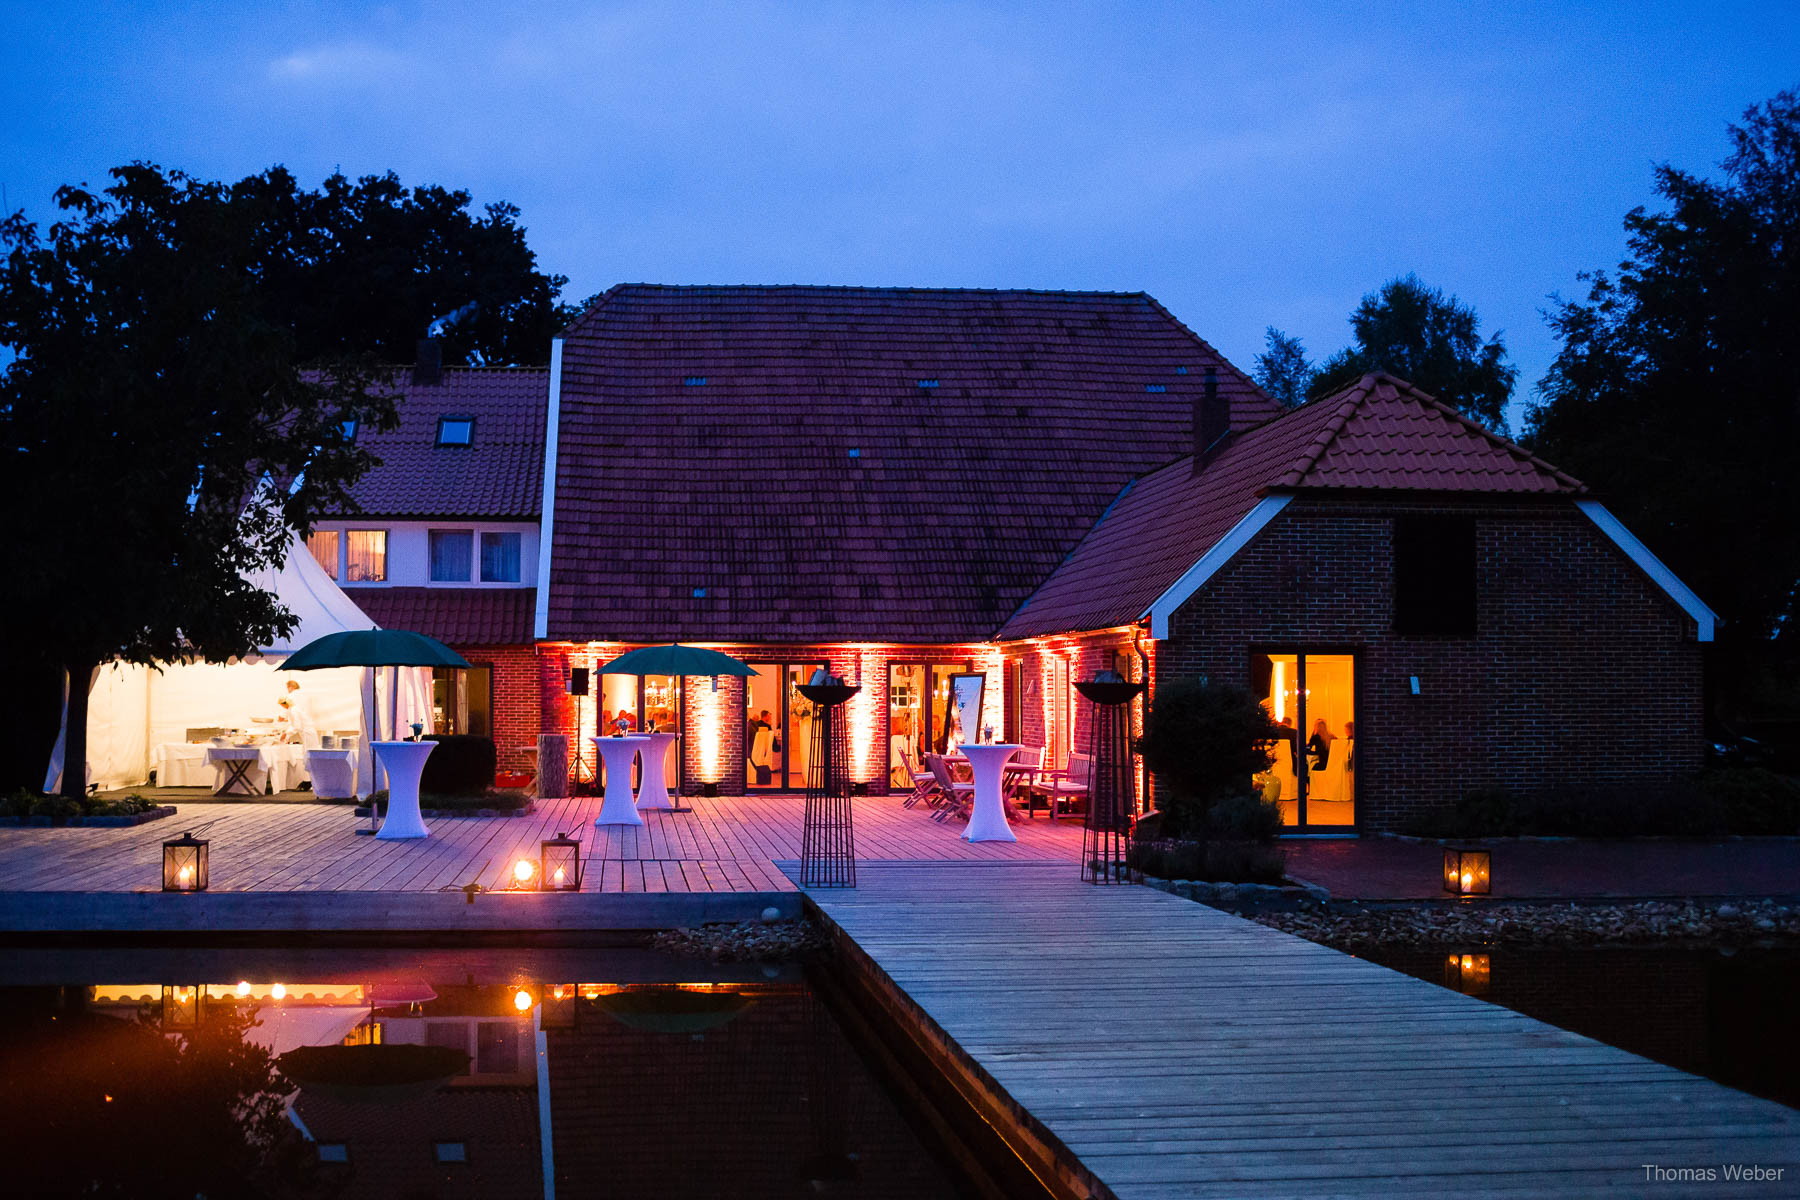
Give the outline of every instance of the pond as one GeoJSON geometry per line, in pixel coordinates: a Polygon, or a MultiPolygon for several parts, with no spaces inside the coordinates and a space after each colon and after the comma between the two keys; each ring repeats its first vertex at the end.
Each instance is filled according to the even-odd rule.
{"type": "Polygon", "coordinates": [[[1800,1026],[1792,1017],[1793,996],[1800,993],[1800,950],[1606,947],[1563,949],[1449,947],[1443,950],[1393,949],[1364,953],[1364,957],[1422,979],[1459,990],[1634,1053],[1794,1107],[1800,1107],[1800,1026]]]}
{"type": "Polygon", "coordinates": [[[952,1147],[937,1144],[902,1081],[871,1067],[802,972],[792,967],[713,967],[630,950],[483,950],[31,950],[11,953],[0,967],[0,1129],[7,1131],[7,1194],[39,1196],[226,1197],[718,1197],[931,1197],[975,1194],[952,1147]]]}

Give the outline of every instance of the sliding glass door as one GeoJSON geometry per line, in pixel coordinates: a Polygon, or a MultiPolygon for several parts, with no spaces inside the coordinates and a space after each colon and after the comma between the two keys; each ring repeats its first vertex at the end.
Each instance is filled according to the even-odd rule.
{"type": "Polygon", "coordinates": [[[1266,798],[1279,803],[1285,825],[1295,830],[1345,830],[1355,826],[1355,655],[1350,652],[1320,652],[1280,649],[1253,652],[1250,665],[1253,688],[1273,721],[1285,731],[1273,746],[1273,762],[1268,772],[1256,778],[1256,787],[1266,798]]]}
{"type": "Polygon", "coordinates": [[[749,665],[758,673],[746,680],[745,780],[748,790],[802,790],[806,787],[815,707],[796,689],[827,664],[816,662],[754,662],[749,665]]]}

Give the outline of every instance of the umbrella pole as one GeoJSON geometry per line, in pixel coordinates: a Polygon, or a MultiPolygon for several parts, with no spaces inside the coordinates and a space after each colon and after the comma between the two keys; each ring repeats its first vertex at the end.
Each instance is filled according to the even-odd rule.
{"type": "MultiPolygon", "coordinates": [[[[377,781],[374,741],[379,740],[379,713],[375,685],[375,667],[363,667],[364,675],[359,690],[362,703],[362,723],[367,735],[366,743],[361,749],[361,754],[367,756],[369,768],[370,795],[364,798],[368,806],[369,823],[367,828],[358,828],[354,831],[357,836],[374,836],[378,831],[376,807],[373,796],[377,781]]],[[[356,786],[360,787],[361,773],[360,768],[357,772],[356,786]]]]}

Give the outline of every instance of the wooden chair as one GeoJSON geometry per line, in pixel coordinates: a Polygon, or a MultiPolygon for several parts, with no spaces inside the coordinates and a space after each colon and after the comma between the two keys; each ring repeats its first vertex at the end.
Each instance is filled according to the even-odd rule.
{"type": "Polygon", "coordinates": [[[1059,804],[1066,815],[1074,815],[1078,803],[1085,809],[1091,778],[1092,764],[1090,755],[1070,752],[1065,769],[1050,772],[1038,786],[1038,790],[1047,800],[1050,818],[1056,821],[1059,804]]]}
{"type": "Polygon", "coordinates": [[[1021,802],[1028,818],[1034,810],[1037,778],[1043,767],[1044,750],[1040,748],[1023,747],[1013,754],[1003,770],[1003,787],[1008,803],[1009,816],[1021,802]]]}
{"type": "Polygon", "coordinates": [[[942,756],[935,754],[926,754],[925,760],[942,799],[938,812],[934,814],[933,820],[942,821],[953,815],[967,821],[972,811],[973,783],[956,781],[942,756]]]}

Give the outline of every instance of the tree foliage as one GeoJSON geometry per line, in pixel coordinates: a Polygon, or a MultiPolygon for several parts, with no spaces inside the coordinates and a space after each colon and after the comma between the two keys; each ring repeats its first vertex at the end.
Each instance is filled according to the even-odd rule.
{"type": "Polygon", "coordinates": [[[1158,789],[1157,807],[1163,813],[1163,836],[1201,836],[1210,809],[1223,798],[1250,792],[1252,775],[1268,770],[1271,762],[1270,739],[1279,735],[1265,710],[1246,690],[1201,679],[1169,682],[1157,689],[1138,747],[1158,789]]]}
{"type": "MultiPolygon", "coordinates": [[[[246,580],[244,573],[281,564],[293,538],[323,512],[351,508],[347,488],[374,460],[345,434],[345,422],[390,429],[396,421],[393,399],[380,391],[367,358],[320,359],[314,371],[300,370],[294,308],[268,274],[270,210],[228,187],[141,164],[116,170],[104,192],[62,188],[56,197],[64,216],[44,231],[17,213],[0,224],[0,343],[12,357],[0,374],[0,494],[10,518],[0,532],[0,554],[10,567],[9,661],[55,661],[72,679],[67,760],[84,762],[86,681],[95,666],[117,658],[137,662],[237,656],[292,630],[293,616],[246,580]]],[[[81,771],[65,772],[65,794],[80,794],[81,771]]]]}
{"type": "Polygon", "coordinates": [[[1726,619],[1719,633],[1726,690],[1735,691],[1757,669],[1796,658],[1796,586],[1800,576],[1800,473],[1793,461],[1800,419],[1800,96],[1789,90],[1749,110],[1730,132],[1732,148],[1716,181],[1665,164],[1654,172],[1661,211],[1638,207],[1625,216],[1628,254],[1615,273],[1591,272],[1585,299],[1556,302],[1548,318],[1563,343],[1528,420],[1527,442],[1533,449],[1587,482],[1654,551],[1726,619]]]}
{"type": "Polygon", "coordinates": [[[1317,399],[1335,393],[1369,372],[1382,371],[1400,377],[1471,418],[1493,429],[1505,429],[1505,407],[1511,398],[1517,371],[1508,361],[1500,333],[1482,341],[1479,331],[1479,320],[1473,308],[1408,274],[1365,296],[1351,316],[1354,344],[1337,352],[1322,364],[1307,388],[1307,399],[1317,399]]]}
{"type": "Polygon", "coordinates": [[[1283,406],[1293,408],[1304,402],[1315,371],[1300,340],[1270,325],[1265,332],[1266,351],[1255,356],[1253,378],[1260,387],[1283,406]]]}

